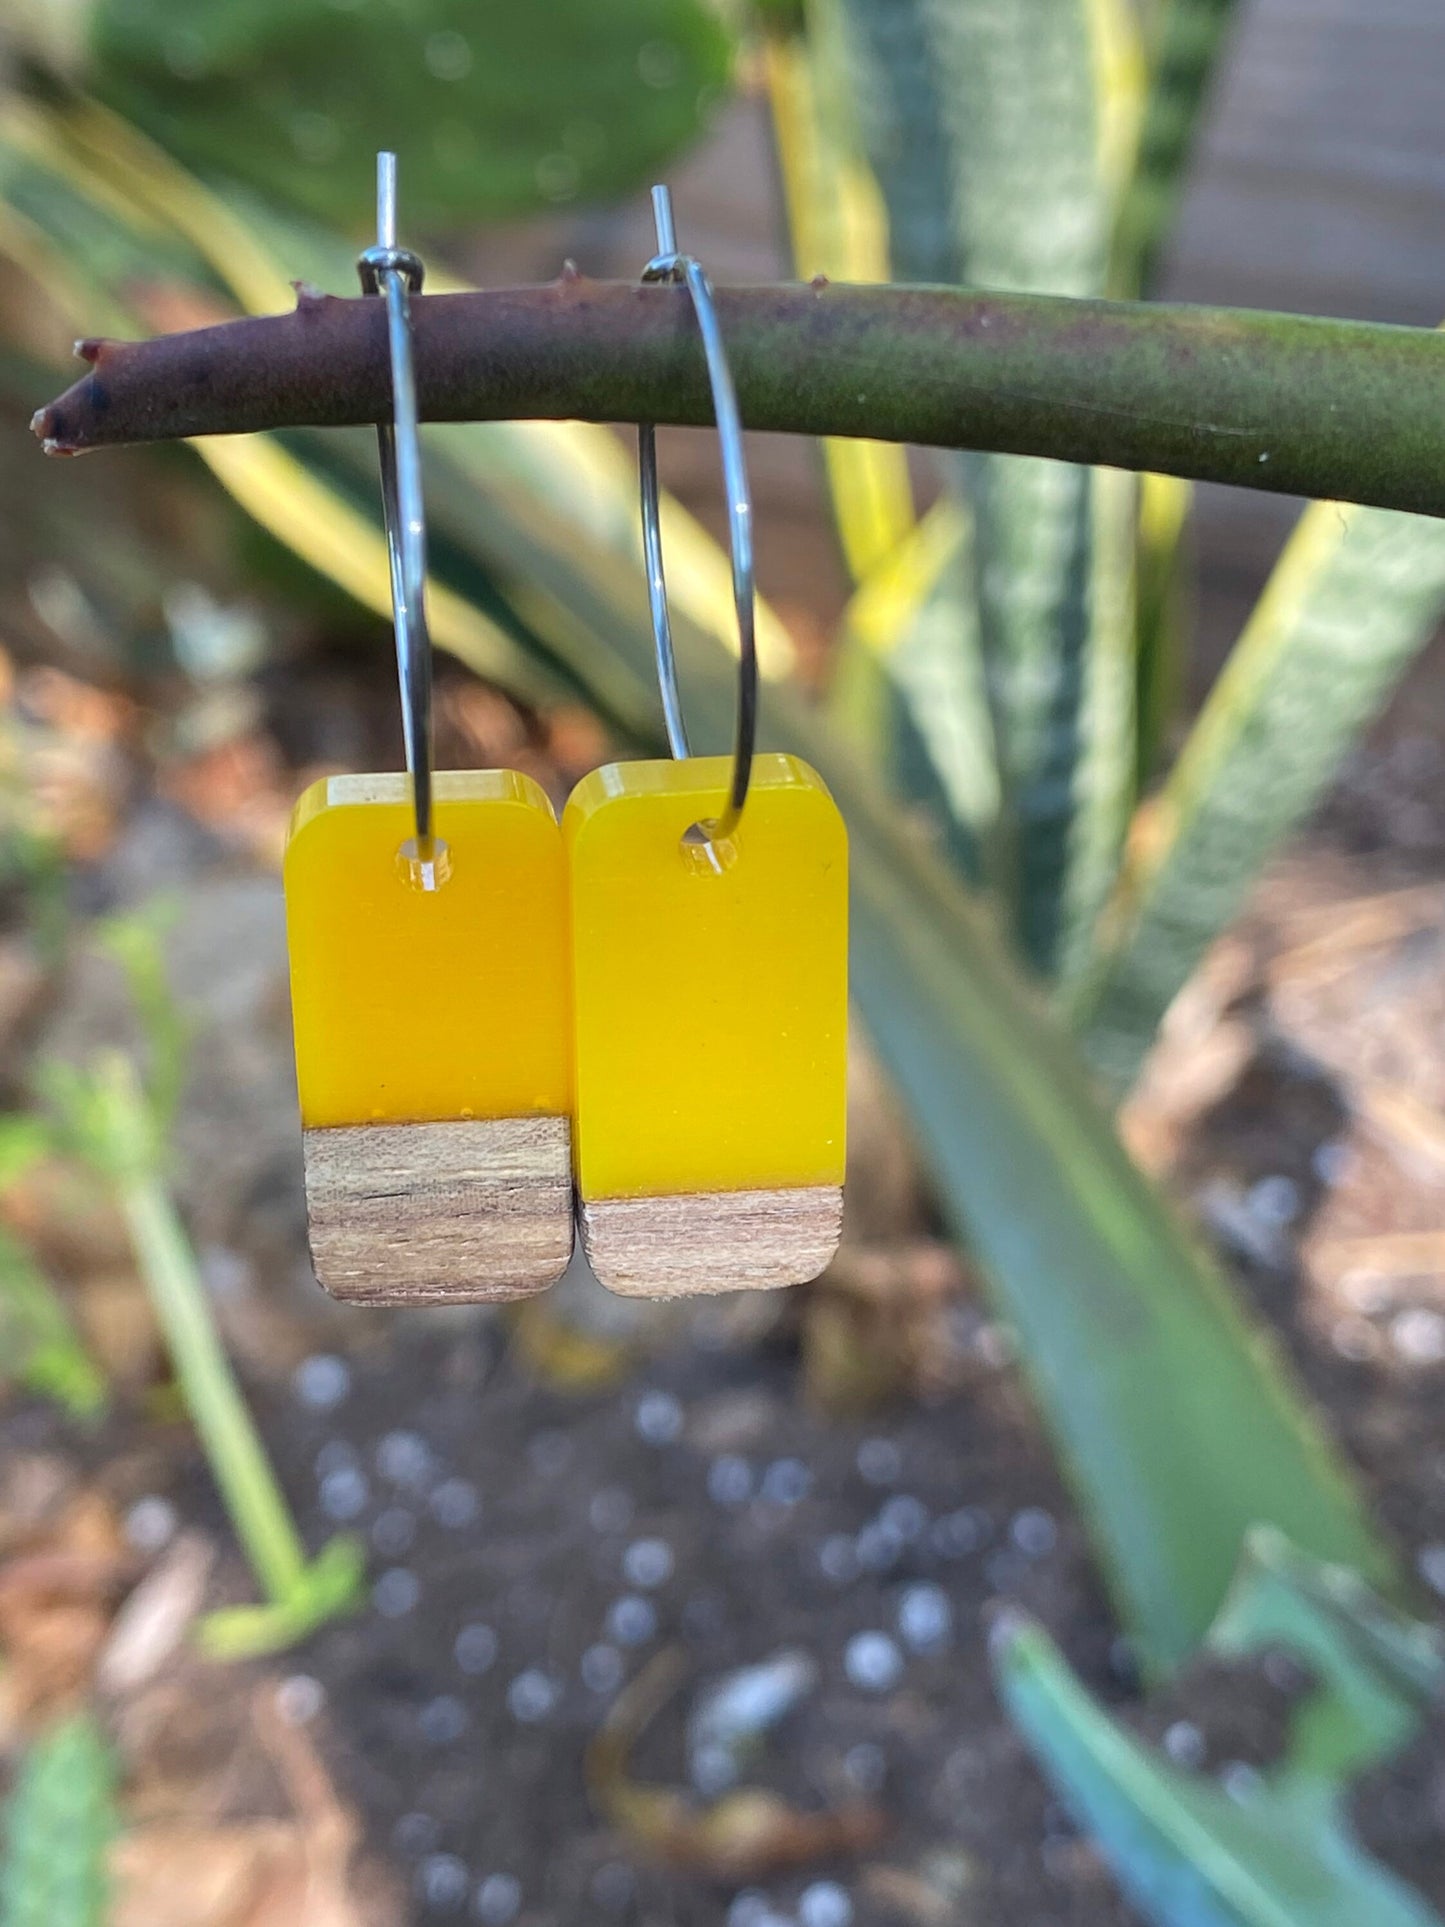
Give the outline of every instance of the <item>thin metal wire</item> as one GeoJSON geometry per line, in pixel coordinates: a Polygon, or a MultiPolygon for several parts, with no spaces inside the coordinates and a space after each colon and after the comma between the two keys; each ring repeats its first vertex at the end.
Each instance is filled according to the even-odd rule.
{"type": "MultiPolygon", "coordinates": [[[[660,184],[651,190],[659,253],[644,269],[643,281],[672,281],[687,286],[702,338],[717,425],[728,508],[734,598],[739,632],[739,688],[732,774],[726,810],[721,818],[704,828],[720,842],[736,828],[748,795],[757,732],[758,698],[752,510],[738,406],[708,277],[696,258],[678,253],[669,189],[660,184]]],[[[643,423],[638,430],[639,468],[644,554],[659,684],[670,751],[676,759],[691,753],[679,693],[663,563],[655,426],[643,423]]]]}
{"type": "Polygon", "coordinates": [[[357,264],[363,295],[381,294],[385,301],[393,406],[393,421],[377,424],[384,517],[388,546],[406,762],[413,790],[417,862],[423,887],[434,887],[431,734],[431,651],[424,600],[427,557],[412,329],[409,296],[422,288],[424,271],[418,256],[396,245],[397,166],[395,153],[381,152],[377,159],[377,245],[361,254],[357,264]]]}

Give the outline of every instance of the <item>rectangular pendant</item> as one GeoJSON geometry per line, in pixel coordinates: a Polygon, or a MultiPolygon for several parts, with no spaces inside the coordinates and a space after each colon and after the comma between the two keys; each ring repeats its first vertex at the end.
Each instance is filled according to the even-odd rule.
{"type": "Polygon", "coordinates": [[[572,1253],[571,1073],[565,860],[557,820],[542,789],[517,771],[439,773],[434,780],[437,857],[430,869],[406,851],[414,833],[409,779],[403,775],[339,776],[313,785],[296,805],[284,862],[294,1028],[312,1254],[319,1281],[338,1298],[370,1303],[499,1301],[533,1293],[557,1279],[572,1253]]]}
{"type": "Polygon", "coordinates": [[[847,996],[847,842],[842,818],[818,775],[794,757],[759,755],[741,822],[726,846],[687,835],[722,812],[731,765],[726,757],[611,765],[583,779],[562,817],[570,872],[575,1053],[575,1156],[584,1244],[596,1274],[615,1292],[659,1297],[802,1282],[823,1270],[839,1240],[844,1169],[847,996]]]}

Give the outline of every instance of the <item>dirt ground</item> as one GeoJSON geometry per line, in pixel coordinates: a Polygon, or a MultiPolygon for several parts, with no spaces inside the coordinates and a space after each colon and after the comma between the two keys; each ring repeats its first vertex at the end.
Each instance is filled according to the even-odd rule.
{"type": "MultiPolygon", "coordinates": [[[[171,893],[170,974],[196,1032],[178,1142],[180,1194],[220,1319],[309,1546],[343,1527],[366,1535],[367,1604],[270,1664],[218,1669],[190,1656],[184,1635],[201,1604],[251,1595],[207,1472],[163,1385],[155,1334],[114,1225],[32,1185],[24,1223],[121,1388],[115,1416],[92,1438],[35,1401],[11,1400],[0,1417],[0,1620],[20,1669],[3,1717],[6,1747],[65,1685],[93,1678],[128,1772],[127,1924],[239,1927],[299,1918],[333,1927],[456,1919],[562,1927],[584,1919],[650,1927],[1114,1926],[1134,1919],[1041,1781],[993,1697],[985,1649],[991,1618],[1011,1603],[1039,1616],[1089,1684],[1206,1774],[1269,1758],[1283,1711],[1257,1681],[1203,1673],[1141,1711],[1135,1670],[1010,1359],[1010,1342],[943,1241],[892,1102],[860,1052],[846,1246],[830,1280],[806,1292],[665,1311],[613,1302],[580,1270],[524,1313],[379,1314],[334,1308],[309,1281],[277,880],[267,859],[296,783],[329,755],[387,757],[383,703],[343,661],[261,675],[239,734],[157,760],[125,707],[88,711],[82,686],[38,668],[19,672],[14,701],[35,752],[79,757],[68,778],[105,827],[69,884],[82,917],[171,893]],[[738,1760],[705,1743],[698,1706],[719,1678],[771,1661],[759,1688],[780,1716],[738,1760]],[[27,1619],[27,1559],[83,1541],[90,1559],[57,1660],[52,1595],[27,1619]],[[776,1796],[766,1807],[718,1807],[732,1776],[776,1796]],[[201,1899],[196,1857],[217,1873],[201,1899]]],[[[1438,738],[1415,727],[1435,685],[1425,671],[1182,1002],[1125,1124],[1133,1144],[1218,1240],[1366,1475],[1380,1515],[1418,1564],[1422,1603],[1445,1590],[1445,1049],[1445,812],[1438,738]]],[[[10,1016],[12,1097],[29,1065],[127,1034],[116,975],[77,941],[59,975],[33,971],[10,1016]]],[[[1360,1825],[1376,1851],[1445,1900],[1445,1738],[1439,1730],[1363,1793],[1360,1825]]],[[[507,753],[560,787],[601,745],[577,716],[540,731],[483,690],[443,679],[443,762],[507,753]]],[[[15,982],[34,936],[12,923],[0,952],[15,982]]]]}

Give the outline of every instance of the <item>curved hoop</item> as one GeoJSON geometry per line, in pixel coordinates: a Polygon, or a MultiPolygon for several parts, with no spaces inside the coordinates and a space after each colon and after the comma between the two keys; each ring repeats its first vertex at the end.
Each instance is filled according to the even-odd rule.
{"type": "MultiPolygon", "coordinates": [[[[755,593],[751,499],[736,395],[718,323],[712,288],[698,260],[677,251],[669,189],[660,185],[651,189],[659,252],[644,270],[643,281],[673,281],[687,286],[702,337],[719,438],[728,509],[734,598],[739,632],[739,688],[732,775],[725,815],[703,828],[709,837],[724,839],[736,828],[747,798],[757,734],[758,678],[755,632],[755,593]]],[[[678,685],[663,566],[655,427],[644,423],[638,430],[639,466],[644,552],[658,673],[670,753],[677,759],[690,754],[678,685]]]]}
{"type": "Polygon", "coordinates": [[[412,783],[418,871],[423,887],[435,887],[432,817],[431,714],[431,653],[424,598],[427,561],[415,373],[409,295],[422,289],[424,269],[417,255],[396,245],[397,166],[395,153],[381,152],[377,160],[377,244],[357,258],[363,295],[381,294],[385,299],[394,420],[377,424],[384,515],[389,557],[406,763],[412,783]]]}

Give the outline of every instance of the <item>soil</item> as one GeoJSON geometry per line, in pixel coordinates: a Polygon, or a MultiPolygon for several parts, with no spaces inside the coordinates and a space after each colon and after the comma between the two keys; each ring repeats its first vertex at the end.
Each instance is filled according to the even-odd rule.
{"type": "MultiPolygon", "coordinates": [[[[1292,1694],[1258,1669],[1203,1668],[1148,1705],[1011,1360],[1008,1339],[937,1242],[938,1225],[887,1097],[864,1078],[854,1133],[861,1160],[841,1280],[874,1280],[864,1327],[846,1288],[668,1312],[615,1304],[580,1271],[524,1315],[342,1312],[308,1279],[289,1060],[278,888],[273,876],[142,785],[125,803],[109,853],[81,871],[76,898],[87,911],[144,900],[163,877],[181,904],[168,945],[172,979],[199,1032],[179,1135],[181,1194],[222,1322],[309,1546],[343,1526],[367,1536],[368,1603],[287,1655],[279,1671],[363,1837],[376,1880],[367,1919],[759,1927],[851,1920],[1002,1927],[1119,1927],[1134,1919],[1102,1863],[1051,1797],[994,1698],[986,1656],[989,1625],[1010,1605],[1040,1618],[1090,1687],[1203,1774],[1268,1763],[1282,1744],[1292,1694]],[[790,1652],[807,1656],[808,1687],[740,1767],[743,1780],[781,1798],[762,1839],[637,1825],[597,1739],[608,1717],[625,1719],[630,1784],[716,1793],[686,1740],[687,1713],[710,1682],[790,1652]],[[845,1355],[860,1331],[892,1342],[891,1394],[864,1402],[845,1355]],[[646,1720],[628,1708],[669,1653],[679,1677],[646,1720]]],[[[1421,1116],[1445,1101],[1439,1010],[1445,903],[1445,834],[1432,751],[1401,752],[1394,722],[1210,962],[1127,1119],[1132,1141],[1212,1231],[1364,1473],[1382,1519],[1438,1587],[1445,1586],[1445,1257],[1399,1256],[1399,1233],[1436,1231],[1444,1166],[1421,1116]]],[[[56,1454],[131,1519],[138,1501],[164,1498],[177,1526],[232,1545],[213,1489],[186,1431],[155,1420],[138,1392],[88,1444],[44,1406],[11,1404],[0,1445],[12,1466],[56,1454]]],[[[1436,1898],[1445,1898],[1445,1738],[1439,1725],[1359,1791],[1358,1825],[1375,1852],[1436,1898]]],[[[29,1034],[36,1055],[73,1055],[126,1028],[113,972],[79,955],[29,1034]]],[[[331,674],[283,688],[282,771],[307,763],[317,715],[380,755],[367,700],[331,674]]],[[[223,1557],[216,1596],[250,1596],[234,1550],[223,1557]]],[[[556,787],[567,779],[553,745],[521,742],[556,787]]],[[[469,714],[463,685],[443,684],[443,722],[469,714]]]]}

